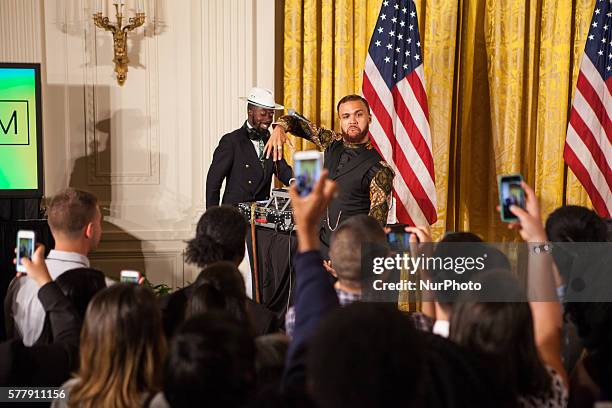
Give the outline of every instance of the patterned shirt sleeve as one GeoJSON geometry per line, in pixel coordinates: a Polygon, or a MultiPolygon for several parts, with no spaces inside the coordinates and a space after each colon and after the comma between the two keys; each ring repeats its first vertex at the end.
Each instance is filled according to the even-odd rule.
{"type": "Polygon", "coordinates": [[[381,161],[380,164],[380,168],[370,182],[370,208],[369,215],[376,219],[382,226],[386,225],[389,208],[389,203],[393,185],[394,172],[385,162],[381,161]]]}
{"type": "Polygon", "coordinates": [[[317,126],[311,122],[305,122],[291,115],[286,115],[279,118],[274,124],[280,126],[287,132],[291,133],[296,136],[310,141],[316,145],[319,150],[324,151],[334,140],[342,140],[342,135],[332,130],[317,126]]]}

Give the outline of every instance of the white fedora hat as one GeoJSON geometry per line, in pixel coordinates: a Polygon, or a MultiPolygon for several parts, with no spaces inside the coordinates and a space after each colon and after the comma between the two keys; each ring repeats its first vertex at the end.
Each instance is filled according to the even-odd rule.
{"type": "Polygon", "coordinates": [[[240,97],[241,100],[245,100],[250,103],[256,106],[268,109],[284,109],[284,106],[275,103],[273,95],[271,90],[263,88],[253,87],[250,91],[248,97],[240,97]]]}

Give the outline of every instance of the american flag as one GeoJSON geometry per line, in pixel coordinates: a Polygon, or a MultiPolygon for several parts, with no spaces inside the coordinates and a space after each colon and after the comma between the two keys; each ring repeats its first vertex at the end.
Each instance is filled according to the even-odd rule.
{"type": "Polygon", "coordinates": [[[597,0],[586,43],[585,51],[581,64],[572,107],[564,151],[564,159],[588,193],[595,209],[600,216],[610,218],[612,214],[612,124],[610,117],[612,110],[612,83],[610,77],[612,73],[612,0],[597,0]]]}
{"type": "Polygon", "coordinates": [[[369,47],[365,65],[363,80],[363,95],[371,106],[373,119],[370,127],[371,139],[386,161],[395,170],[394,189],[393,194],[396,201],[396,214],[398,222],[416,225],[432,224],[437,220],[435,180],[427,98],[424,79],[422,46],[419,34],[416,7],[412,0],[385,0],[382,5],[369,47]]]}

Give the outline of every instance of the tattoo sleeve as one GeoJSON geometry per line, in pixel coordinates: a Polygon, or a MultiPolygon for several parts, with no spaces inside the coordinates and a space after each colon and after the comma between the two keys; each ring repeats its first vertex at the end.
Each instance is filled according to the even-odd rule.
{"type": "Polygon", "coordinates": [[[289,115],[286,115],[279,118],[275,123],[277,125],[282,126],[285,131],[291,133],[296,136],[310,141],[316,145],[318,149],[322,151],[326,149],[333,141],[342,139],[341,134],[329,129],[317,126],[311,122],[307,123],[294,117],[289,115]]]}
{"type": "Polygon", "coordinates": [[[375,174],[370,183],[370,208],[369,215],[376,219],[382,226],[386,225],[389,208],[389,201],[393,185],[394,174],[390,167],[385,163],[381,162],[382,168],[375,174]]]}

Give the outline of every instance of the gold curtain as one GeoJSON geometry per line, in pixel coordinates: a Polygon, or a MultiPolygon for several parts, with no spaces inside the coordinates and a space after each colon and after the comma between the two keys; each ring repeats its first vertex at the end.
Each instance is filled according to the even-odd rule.
{"type": "MultiPolygon", "coordinates": [[[[495,210],[498,201],[496,174],[519,172],[534,186],[542,204],[543,218],[558,206],[565,204],[591,205],[584,189],[564,164],[562,155],[569,110],[595,0],[415,0],[424,55],[424,68],[429,105],[438,207],[438,222],[432,226],[436,240],[446,231],[470,230],[494,242],[514,239],[517,235],[508,231],[495,210]]],[[[339,128],[334,106],[343,95],[361,92],[363,66],[371,35],[383,0],[285,0],[284,63],[284,103],[324,126],[339,128]]],[[[306,142],[296,140],[296,149],[313,148],[306,142]]]]}

